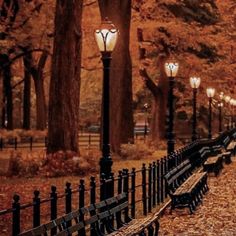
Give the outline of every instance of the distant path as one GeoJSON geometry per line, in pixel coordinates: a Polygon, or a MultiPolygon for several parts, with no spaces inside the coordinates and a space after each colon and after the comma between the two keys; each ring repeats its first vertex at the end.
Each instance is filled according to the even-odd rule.
{"type": "Polygon", "coordinates": [[[167,209],[166,214],[161,218],[160,223],[160,236],[229,236],[236,236],[236,159],[234,162],[229,165],[225,165],[223,170],[218,177],[214,177],[211,175],[208,180],[210,191],[204,196],[202,205],[199,205],[197,209],[193,215],[190,215],[188,209],[181,209],[173,210],[172,215],[169,214],[169,209],[167,209]]]}

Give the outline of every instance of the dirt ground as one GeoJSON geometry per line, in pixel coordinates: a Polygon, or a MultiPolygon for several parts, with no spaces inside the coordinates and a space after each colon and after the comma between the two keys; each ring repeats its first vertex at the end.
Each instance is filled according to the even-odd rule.
{"type": "Polygon", "coordinates": [[[160,236],[236,236],[236,159],[229,165],[225,165],[222,171],[218,177],[210,176],[208,181],[209,185],[210,191],[204,196],[202,204],[198,206],[197,210],[195,211],[193,215],[190,215],[188,209],[176,209],[172,211],[172,216],[169,212],[169,209],[167,209],[164,215],[160,220],[160,236]]]}

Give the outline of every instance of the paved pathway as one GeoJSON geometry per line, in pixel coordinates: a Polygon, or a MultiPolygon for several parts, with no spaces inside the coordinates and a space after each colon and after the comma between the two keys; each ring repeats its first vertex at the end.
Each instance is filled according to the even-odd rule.
{"type": "Polygon", "coordinates": [[[172,215],[169,214],[169,210],[168,208],[165,214],[160,221],[160,236],[230,236],[236,236],[236,159],[234,162],[229,165],[226,165],[218,177],[210,176],[208,181],[210,190],[203,198],[203,204],[199,205],[197,209],[193,215],[190,215],[188,209],[177,209],[173,210],[172,215]]]}

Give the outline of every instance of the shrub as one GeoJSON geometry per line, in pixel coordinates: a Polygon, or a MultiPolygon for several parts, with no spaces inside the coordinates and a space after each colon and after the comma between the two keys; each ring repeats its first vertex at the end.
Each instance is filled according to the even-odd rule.
{"type": "Polygon", "coordinates": [[[121,145],[121,149],[120,156],[124,159],[139,160],[144,158],[145,157],[152,155],[153,151],[154,152],[153,148],[149,147],[147,144],[143,143],[138,143],[134,144],[123,144],[121,145]]]}

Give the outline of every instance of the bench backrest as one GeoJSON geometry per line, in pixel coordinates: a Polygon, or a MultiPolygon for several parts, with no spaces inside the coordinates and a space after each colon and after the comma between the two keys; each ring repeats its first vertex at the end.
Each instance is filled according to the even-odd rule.
{"type": "Polygon", "coordinates": [[[210,148],[211,150],[211,155],[216,155],[221,154],[222,150],[222,146],[220,145],[214,145],[210,148]]]}
{"type": "Polygon", "coordinates": [[[77,210],[69,213],[47,223],[22,233],[18,236],[38,236],[45,235],[43,236],[51,235],[50,231],[53,231],[53,235],[62,236],[67,235],[71,235],[76,232],[79,234],[86,235],[86,231],[90,230],[95,235],[100,235],[105,229],[109,234],[109,228],[111,224],[118,228],[124,224],[123,220],[124,216],[123,211],[128,207],[127,194],[123,193],[113,197],[105,200],[77,210]],[[113,221],[115,217],[116,221],[113,221]],[[105,228],[102,230],[101,227],[105,228]]]}
{"type": "Polygon", "coordinates": [[[166,184],[167,192],[170,194],[175,191],[175,189],[179,187],[183,182],[183,181],[187,179],[191,174],[192,167],[190,161],[187,159],[167,173],[164,177],[166,184]]]}
{"type": "Polygon", "coordinates": [[[226,136],[223,141],[223,144],[226,149],[227,147],[230,142],[230,138],[227,136],[226,136]]]}

